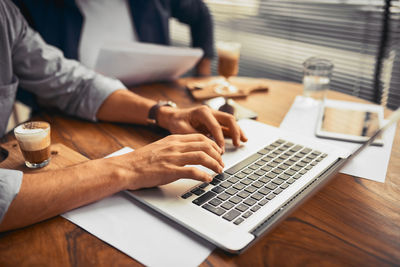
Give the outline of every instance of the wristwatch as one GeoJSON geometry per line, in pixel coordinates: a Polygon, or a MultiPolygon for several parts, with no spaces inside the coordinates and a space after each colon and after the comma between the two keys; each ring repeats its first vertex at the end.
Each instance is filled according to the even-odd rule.
{"type": "Polygon", "coordinates": [[[152,106],[149,111],[148,116],[148,122],[149,124],[158,125],[157,115],[160,108],[164,106],[167,106],[175,108],[178,106],[173,102],[171,101],[158,101],[158,103],[152,106]]]}

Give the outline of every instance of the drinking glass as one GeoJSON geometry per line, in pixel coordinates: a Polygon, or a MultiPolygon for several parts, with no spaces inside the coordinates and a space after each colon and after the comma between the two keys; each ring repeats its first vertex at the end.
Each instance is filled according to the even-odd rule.
{"type": "Polygon", "coordinates": [[[216,43],[218,55],[218,74],[224,77],[224,81],[223,81],[215,87],[215,92],[219,94],[224,95],[237,92],[238,88],[229,82],[229,77],[238,75],[240,51],[241,44],[236,42],[224,42],[220,41],[216,43]]]}
{"type": "Polygon", "coordinates": [[[332,72],[334,66],[331,61],[321,58],[315,57],[311,57],[306,60],[303,64],[303,69],[304,73],[303,80],[303,96],[312,100],[324,100],[326,93],[329,88],[332,72]]]}
{"type": "Polygon", "coordinates": [[[50,158],[50,124],[46,122],[40,121],[33,121],[24,123],[18,126],[14,129],[14,133],[19,145],[21,151],[25,160],[25,165],[29,168],[40,168],[45,166],[49,164],[50,158]]]}

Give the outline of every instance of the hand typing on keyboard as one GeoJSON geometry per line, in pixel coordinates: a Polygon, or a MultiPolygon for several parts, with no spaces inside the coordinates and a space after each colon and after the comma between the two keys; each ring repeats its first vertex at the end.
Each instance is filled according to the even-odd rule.
{"type": "Polygon", "coordinates": [[[152,187],[169,183],[184,177],[206,182],[211,182],[212,178],[209,174],[198,169],[199,168],[184,165],[201,165],[210,169],[217,173],[221,173],[224,167],[221,156],[222,150],[216,143],[209,138],[201,134],[189,134],[185,135],[171,135],[127,154],[107,159],[112,168],[123,172],[123,176],[126,182],[126,189],[134,190],[140,188],[145,188],[152,187]]]}

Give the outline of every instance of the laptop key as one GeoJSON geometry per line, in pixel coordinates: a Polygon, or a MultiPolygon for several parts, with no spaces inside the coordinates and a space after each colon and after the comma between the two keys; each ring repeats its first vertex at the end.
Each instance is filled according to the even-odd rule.
{"type": "Polygon", "coordinates": [[[225,203],[221,204],[221,207],[227,210],[229,210],[235,206],[233,203],[226,201],[228,202],[223,202],[225,203]]]}
{"type": "Polygon", "coordinates": [[[231,210],[224,215],[223,218],[229,221],[231,221],[240,215],[240,212],[234,209],[232,210],[231,210]]]}
{"type": "Polygon", "coordinates": [[[260,187],[264,186],[265,183],[263,183],[259,181],[256,181],[251,185],[257,188],[262,188],[260,187]]]}
{"type": "Polygon", "coordinates": [[[222,182],[221,181],[221,180],[215,178],[209,183],[213,185],[217,185],[222,182]]]}
{"type": "Polygon", "coordinates": [[[246,187],[244,190],[250,193],[254,193],[257,189],[256,187],[249,185],[251,186],[246,187]]]}
{"type": "Polygon", "coordinates": [[[245,212],[242,216],[242,217],[246,218],[250,217],[253,213],[250,211],[245,212]]]}
{"type": "Polygon", "coordinates": [[[251,174],[246,178],[253,180],[254,181],[258,179],[259,177],[259,176],[255,174],[251,174]]]}
{"type": "Polygon", "coordinates": [[[229,201],[235,204],[239,204],[242,200],[243,199],[237,196],[234,196],[230,198],[229,201]]]}
{"type": "Polygon", "coordinates": [[[181,196],[183,199],[186,199],[193,195],[191,192],[188,192],[184,194],[181,196]]]}
{"type": "Polygon", "coordinates": [[[235,207],[235,208],[240,211],[243,212],[247,210],[248,208],[249,210],[249,206],[248,206],[244,204],[240,204],[235,207]]]}
{"type": "Polygon", "coordinates": [[[276,195],[272,193],[270,194],[266,197],[266,199],[271,200],[276,196],[276,195]]]}
{"type": "Polygon", "coordinates": [[[301,174],[297,174],[292,177],[295,179],[299,179],[301,176],[301,174]]]}
{"type": "Polygon", "coordinates": [[[276,178],[272,180],[273,183],[279,185],[281,185],[284,181],[285,180],[278,178],[276,178]]]}
{"type": "Polygon", "coordinates": [[[249,169],[253,170],[257,170],[259,167],[259,165],[255,164],[253,164],[249,166],[249,169]]]}
{"type": "Polygon", "coordinates": [[[221,182],[220,186],[226,189],[227,188],[228,188],[233,184],[227,181],[226,181],[222,183],[221,182]]]}
{"type": "Polygon", "coordinates": [[[290,176],[286,174],[282,174],[277,178],[283,179],[281,180],[286,180],[290,178],[290,176]]]}
{"type": "Polygon", "coordinates": [[[201,205],[208,201],[209,200],[216,196],[215,192],[209,191],[207,192],[201,196],[192,201],[192,203],[196,204],[197,205],[201,205]]]}
{"type": "Polygon", "coordinates": [[[243,203],[251,207],[252,206],[256,204],[256,200],[252,199],[253,198],[249,198],[245,200],[244,199],[243,203]]]}
{"type": "Polygon", "coordinates": [[[266,174],[266,178],[267,177],[271,179],[275,179],[273,178],[277,177],[277,174],[270,172],[266,174]]]}
{"type": "Polygon", "coordinates": [[[227,180],[227,181],[231,182],[233,184],[237,183],[239,180],[239,179],[235,177],[232,177],[227,180]]]}
{"type": "Polygon", "coordinates": [[[262,160],[258,160],[258,161],[254,163],[259,166],[262,166],[266,163],[262,160]]]}
{"type": "Polygon", "coordinates": [[[241,171],[247,175],[253,172],[253,170],[249,168],[247,168],[243,170],[244,171],[241,171]]]}
{"type": "Polygon", "coordinates": [[[225,193],[222,193],[217,196],[217,197],[222,200],[224,201],[228,199],[228,198],[231,196],[225,193]]]}
{"type": "Polygon", "coordinates": [[[238,173],[236,173],[235,176],[236,177],[240,179],[241,179],[247,176],[248,175],[242,172],[238,173]]]}
{"type": "Polygon", "coordinates": [[[205,191],[203,189],[199,188],[196,188],[190,191],[190,192],[198,196],[203,194],[205,191]]]}
{"type": "Polygon", "coordinates": [[[285,189],[290,185],[286,183],[284,185],[283,183],[280,187],[280,188],[285,189]]]}
{"type": "Polygon", "coordinates": [[[269,200],[265,198],[258,202],[259,205],[263,206],[269,202],[269,200]]]}
{"type": "Polygon", "coordinates": [[[225,173],[221,173],[217,175],[214,177],[220,180],[225,180],[229,178],[231,176],[225,173]]]}
{"type": "Polygon", "coordinates": [[[244,199],[245,198],[246,198],[251,194],[245,191],[242,191],[240,192],[236,195],[244,199]]]}
{"type": "Polygon", "coordinates": [[[273,169],[271,168],[273,167],[268,166],[265,166],[260,169],[267,172],[273,169]]]}
{"type": "Polygon", "coordinates": [[[288,181],[287,179],[287,183],[290,184],[294,183],[296,181],[292,178],[291,177],[288,181]]]}
{"type": "Polygon", "coordinates": [[[261,208],[261,206],[257,205],[255,206],[253,206],[250,210],[254,212],[255,212],[261,208]]]}
{"type": "Polygon", "coordinates": [[[261,178],[257,180],[265,184],[269,182],[271,179],[267,177],[263,176],[265,177],[261,177],[261,178]]]}
{"type": "Polygon", "coordinates": [[[232,167],[225,171],[227,173],[232,175],[236,173],[240,170],[254,162],[258,160],[263,155],[256,153],[242,161],[238,163],[232,167]]]}
{"type": "Polygon", "coordinates": [[[282,173],[283,171],[283,170],[279,168],[276,168],[272,170],[273,173],[278,174],[282,173]]]}
{"type": "Polygon", "coordinates": [[[303,153],[301,154],[307,154],[313,150],[309,148],[305,148],[299,152],[303,153]]]}
{"type": "Polygon", "coordinates": [[[253,198],[257,200],[257,201],[261,200],[264,196],[264,195],[258,192],[257,192],[252,195],[250,196],[253,198]]]}
{"type": "Polygon", "coordinates": [[[282,188],[278,188],[274,190],[273,193],[277,195],[281,193],[283,190],[282,188]]]}
{"type": "Polygon", "coordinates": [[[246,186],[240,183],[236,184],[232,187],[238,190],[241,190],[246,186]]]}
{"type": "Polygon", "coordinates": [[[207,203],[210,204],[214,206],[217,206],[221,204],[223,202],[221,200],[217,198],[214,198],[207,203]]]}
{"type": "Polygon", "coordinates": [[[216,193],[220,193],[224,191],[224,188],[223,188],[219,186],[215,187],[211,190],[216,193]]]}
{"type": "Polygon", "coordinates": [[[225,191],[225,192],[230,195],[235,195],[238,191],[239,190],[232,188],[230,188],[225,191]]]}
{"type": "Polygon", "coordinates": [[[244,221],[244,219],[243,218],[239,218],[235,220],[234,223],[236,225],[238,225],[244,221]]]}
{"type": "Polygon", "coordinates": [[[271,190],[273,190],[278,186],[270,182],[269,184],[265,186],[267,188],[271,190]]]}
{"type": "Polygon", "coordinates": [[[264,149],[258,150],[260,151],[256,152],[262,155],[268,154],[267,153],[271,150],[267,149],[263,148],[264,149]]]}
{"type": "Polygon", "coordinates": [[[242,180],[241,179],[241,183],[245,185],[248,185],[252,183],[253,181],[247,178],[246,178],[242,180]]]}
{"type": "Polygon", "coordinates": [[[259,170],[254,173],[255,174],[259,176],[262,176],[267,172],[263,170],[259,170]]]}
{"type": "Polygon", "coordinates": [[[198,187],[202,189],[206,188],[209,184],[208,183],[204,183],[198,186],[198,187]]]}
{"type": "Polygon", "coordinates": [[[263,195],[267,195],[272,191],[266,188],[260,188],[262,189],[258,190],[258,194],[259,193],[263,195]]]}
{"type": "Polygon", "coordinates": [[[294,146],[294,147],[289,150],[295,152],[296,152],[303,148],[301,145],[298,145],[294,146]]]}
{"type": "Polygon", "coordinates": [[[219,216],[220,216],[226,212],[226,210],[222,208],[218,207],[215,207],[209,204],[204,204],[202,207],[207,210],[219,216]]]}

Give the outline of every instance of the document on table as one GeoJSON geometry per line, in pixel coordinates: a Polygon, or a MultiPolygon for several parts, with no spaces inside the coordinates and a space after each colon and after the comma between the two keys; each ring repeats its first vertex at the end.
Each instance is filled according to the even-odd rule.
{"type": "MultiPolygon", "coordinates": [[[[394,124],[385,131],[383,135],[384,147],[370,146],[366,148],[346,165],[340,172],[346,174],[364,178],[384,183],[396,129],[396,124],[394,124]]],[[[361,145],[357,143],[319,138],[315,136],[315,130],[320,104],[319,102],[314,102],[312,103],[301,96],[297,96],[295,100],[280,126],[282,129],[297,133],[309,138],[325,142],[331,145],[341,147],[350,151],[353,151],[361,145]]]]}
{"type": "MultiPolygon", "coordinates": [[[[79,226],[100,239],[147,266],[197,266],[203,262],[215,248],[214,246],[168,220],[124,193],[121,192],[107,198],[63,214],[62,216],[79,226]]],[[[108,156],[115,156],[124,154],[133,151],[133,149],[126,147],[108,156]]]]}
{"type": "Polygon", "coordinates": [[[195,66],[203,55],[203,51],[199,48],[177,47],[152,44],[136,42],[116,42],[105,44],[100,50],[97,59],[95,70],[102,74],[116,78],[122,81],[125,85],[129,86],[138,84],[163,81],[170,81],[175,80],[195,66]]]}

